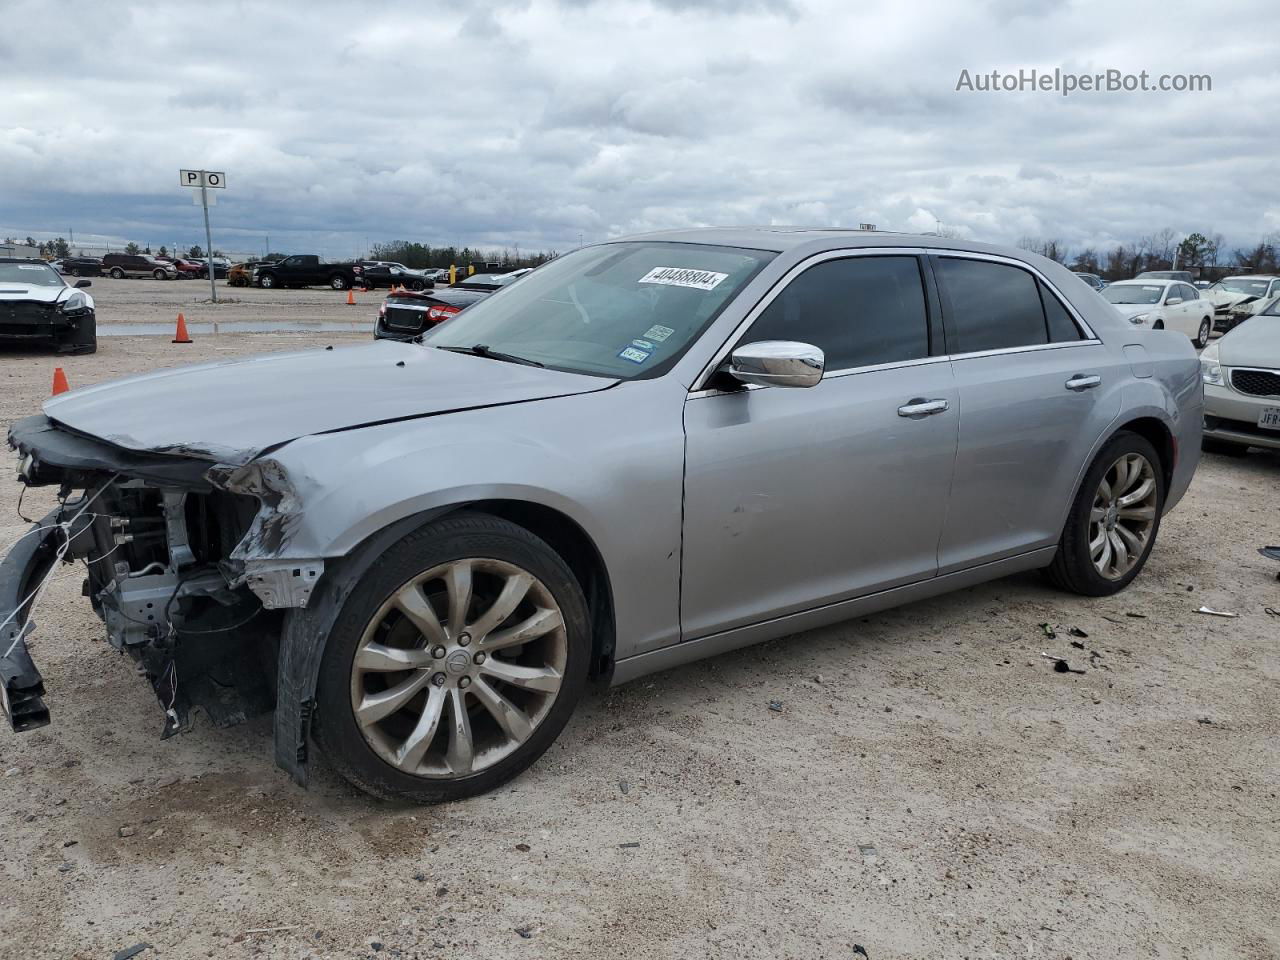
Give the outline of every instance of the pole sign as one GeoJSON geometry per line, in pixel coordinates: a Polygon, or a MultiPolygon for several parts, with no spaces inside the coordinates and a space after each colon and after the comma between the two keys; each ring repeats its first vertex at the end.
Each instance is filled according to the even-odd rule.
{"type": "Polygon", "coordinates": [[[219,172],[200,170],[180,170],[180,185],[188,187],[226,188],[226,177],[224,172],[219,172]]]}
{"type": "MultiPolygon", "coordinates": [[[[215,279],[216,270],[214,264],[208,209],[213,199],[207,191],[212,188],[226,188],[225,173],[205,170],[180,170],[180,183],[183,187],[199,188],[198,203],[202,206],[206,238],[206,260],[207,272],[211,290],[211,302],[217,303],[215,279]]],[[[193,201],[197,199],[193,195],[193,201]]]]}

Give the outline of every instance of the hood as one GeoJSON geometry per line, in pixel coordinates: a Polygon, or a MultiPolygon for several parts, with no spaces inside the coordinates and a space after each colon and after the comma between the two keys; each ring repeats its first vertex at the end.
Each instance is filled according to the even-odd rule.
{"type": "Polygon", "coordinates": [[[20,301],[48,303],[53,303],[66,298],[76,289],[68,286],[57,286],[15,283],[9,282],[0,282],[0,304],[13,301],[20,301]]]}
{"type": "Polygon", "coordinates": [[[1217,341],[1219,361],[1224,367],[1241,366],[1280,369],[1280,316],[1255,316],[1244,322],[1217,341]]]}
{"type": "Polygon", "coordinates": [[[597,391],[613,385],[617,380],[529,367],[412,344],[380,340],[367,345],[262,356],[165,370],[67,392],[44,402],[45,415],[59,424],[132,451],[186,455],[233,464],[245,464],[264,451],[303,436],[391,421],[597,391]]]}
{"type": "Polygon", "coordinates": [[[1202,295],[1213,302],[1217,306],[1230,306],[1248,300],[1254,299],[1253,295],[1219,289],[1202,291],[1202,295]]]}

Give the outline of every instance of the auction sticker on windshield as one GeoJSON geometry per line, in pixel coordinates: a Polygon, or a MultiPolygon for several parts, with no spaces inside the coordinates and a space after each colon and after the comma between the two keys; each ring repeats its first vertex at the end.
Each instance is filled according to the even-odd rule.
{"type": "Polygon", "coordinates": [[[685,287],[703,290],[712,290],[729,276],[724,273],[683,268],[659,266],[654,268],[637,282],[685,287]]]}
{"type": "Polygon", "coordinates": [[[647,339],[663,342],[676,331],[672,328],[661,325],[653,325],[642,335],[647,339]]]}

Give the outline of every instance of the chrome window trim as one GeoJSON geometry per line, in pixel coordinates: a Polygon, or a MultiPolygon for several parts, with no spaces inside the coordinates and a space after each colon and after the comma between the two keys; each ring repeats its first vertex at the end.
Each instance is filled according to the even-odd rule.
{"type": "MultiPolygon", "coordinates": [[[[903,247],[858,247],[826,251],[810,256],[787,271],[744,318],[693,380],[693,384],[700,384],[689,391],[689,399],[740,393],[705,387],[706,382],[725,360],[739,340],[756,320],[794,279],[809,268],[825,261],[863,256],[946,256],[951,258],[980,260],[1005,264],[1026,270],[1038,279],[1056,296],[1085,338],[1080,340],[1034,344],[957,354],[947,354],[865,366],[824,371],[823,379],[932,363],[1088,345],[1101,345],[1102,341],[1057,286],[1032,265],[1007,256],[941,248],[903,247]]],[[[760,385],[748,385],[746,389],[761,389],[760,385]]]]}

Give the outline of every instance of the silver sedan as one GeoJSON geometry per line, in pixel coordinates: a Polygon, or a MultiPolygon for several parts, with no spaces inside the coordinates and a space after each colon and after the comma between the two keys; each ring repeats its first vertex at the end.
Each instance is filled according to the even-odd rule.
{"type": "Polygon", "coordinates": [[[591,677],[616,683],[743,646],[1026,570],[1041,569],[1058,587],[1093,597],[1121,591],[1144,567],[1164,516],[1185,493],[1197,465],[1202,423],[1201,367],[1186,336],[1132,326],[1063,267],[1023,251],[921,236],[785,229],[717,229],[656,234],[588,246],[551,262],[410,343],[389,342],[169,370],[64,394],[10,430],[24,483],[77,490],[0,564],[0,669],[15,729],[49,722],[39,674],[25,643],[38,632],[40,585],[56,559],[86,561],[87,593],[113,644],[137,660],[159,696],[168,734],[187,728],[195,704],[223,718],[274,705],[276,762],[304,783],[314,739],[351,783],[378,795],[439,802],[488,790],[521,772],[557,738],[591,677]]]}

